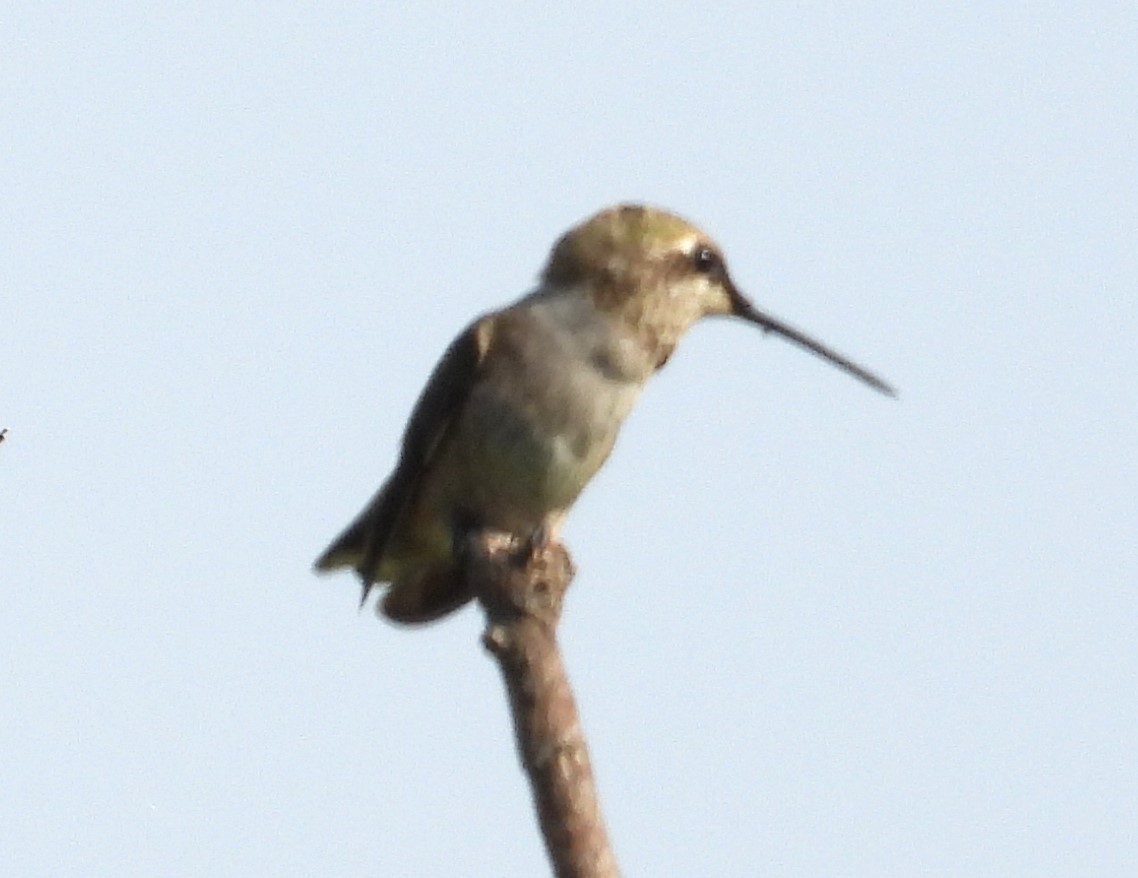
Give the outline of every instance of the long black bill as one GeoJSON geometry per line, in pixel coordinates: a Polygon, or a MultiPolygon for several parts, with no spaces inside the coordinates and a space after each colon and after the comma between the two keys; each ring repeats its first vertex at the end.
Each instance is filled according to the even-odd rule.
{"type": "Polygon", "coordinates": [[[893,387],[871,372],[791,326],[759,310],[740,294],[736,293],[733,297],[736,316],[760,326],[764,331],[776,333],[805,349],[829,361],[884,394],[895,397],[897,393],[893,387]]]}

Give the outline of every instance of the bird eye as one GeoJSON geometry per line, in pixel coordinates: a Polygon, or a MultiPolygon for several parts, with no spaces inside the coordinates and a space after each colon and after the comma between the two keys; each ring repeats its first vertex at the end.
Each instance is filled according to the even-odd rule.
{"type": "Polygon", "coordinates": [[[694,268],[699,272],[705,274],[713,274],[721,270],[722,266],[721,260],[717,252],[710,247],[706,246],[700,246],[694,250],[691,257],[694,268]]]}

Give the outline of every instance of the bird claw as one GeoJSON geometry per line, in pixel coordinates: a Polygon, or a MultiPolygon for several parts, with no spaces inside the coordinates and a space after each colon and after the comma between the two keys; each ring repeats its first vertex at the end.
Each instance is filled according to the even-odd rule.
{"type": "Polygon", "coordinates": [[[526,561],[532,561],[552,546],[555,541],[554,529],[547,522],[543,522],[531,532],[523,545],[522,559],[526,561]]]}

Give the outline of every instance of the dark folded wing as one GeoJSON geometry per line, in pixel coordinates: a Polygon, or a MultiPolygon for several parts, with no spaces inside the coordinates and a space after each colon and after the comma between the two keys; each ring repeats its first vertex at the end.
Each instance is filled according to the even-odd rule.
{"type": "Polygon", "coordinates": [[[434,370],[414,407],[404,434],[400,459],[395,471],[356,520],[342,533],[316,562],[317,569],[325,570],[348,564],[354,565],[364,582],[365,593],[375,576],[390,536],[402,515],[418,492],[423,476],[454,426],[477,377],[491,338],[492,324],[489,318],[482,318],[471,325],[451,343],[434,370]]]}

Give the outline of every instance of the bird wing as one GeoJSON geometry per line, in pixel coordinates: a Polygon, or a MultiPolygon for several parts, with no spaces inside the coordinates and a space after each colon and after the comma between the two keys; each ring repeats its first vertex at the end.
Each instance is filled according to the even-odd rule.
{"type": "Polygon", "coordinates": [[[404,434],[400,459],[395,471],[359,516],[331,545],[316,562],[317,570],[328,570],[347,565],[355,566],[364,584],[364,596],[373,581],[387,544],[396,525],[417,494],[423,476],[454,427],[472,387],[480,374],[483,361],[491,341],[493,323],[489,317],[483,317],[473,323],[451,343],[436,366],[414,407],[404,434]]]}

